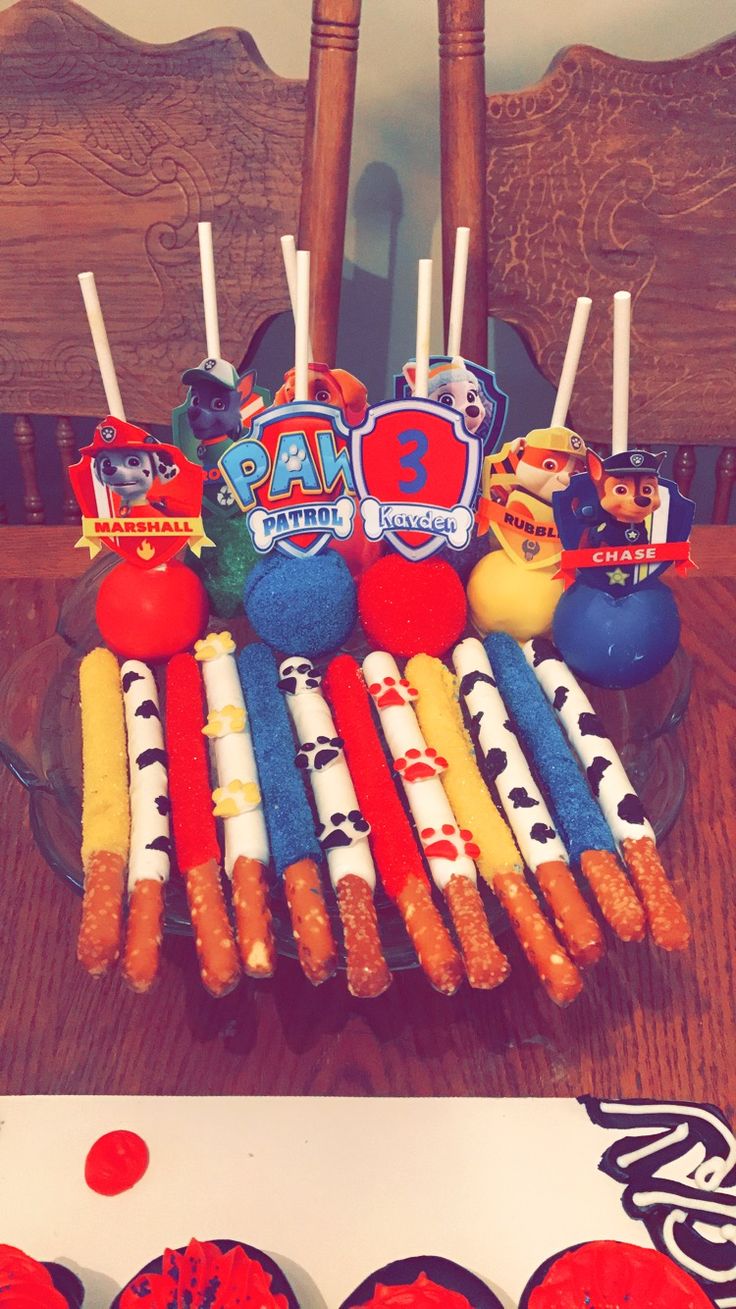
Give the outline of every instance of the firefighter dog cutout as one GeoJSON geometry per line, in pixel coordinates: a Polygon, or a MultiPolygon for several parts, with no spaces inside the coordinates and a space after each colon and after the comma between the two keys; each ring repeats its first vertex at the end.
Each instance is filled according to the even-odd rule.
{"type": "Polygon", "coordinates": [[[144,569],[155,568],[167,562],[187,543],[197,555],[202,547],[210,544],[203,527],[201,517],[203,470],[191,462],[173,445],[165,444],[142,429],[118,418],[108,417],[96,426],[91,444],[80,450],[81,460],[69,469],[70,482],[82,514],[82,536],[76,545],[88,547],[93,558],[104,544],[131,564],[144,569]]]}
{"type": "Polygon", "coordinates": [[[679,573],[691,567],[689,541],[695,510],[694,503],[682,496],[674,482],[660,478],[660,469],[666,455],[633,449],[602,459],[590,449],[587,453],[587,471],[554,497],[554,511],[564,549],[562,556],[562,581],[569,587],[577,574],[585,584],[621,597],[647,580],[653,580],[674,562],[679,573]]]}
{"type": "Polygon", "coordinates": [[[275,549],[297,558],[317,554],[332,541],[343,542],[352,535],[356,511],[355,488],[349,454],[349,430],[340,411],[329,404],[308,401],[279,404],[255,416],[247,436],[231,445],[219,461],[222,473],[246,519],[254,548],[261,555],[275,549]]]}
{"type": "MultiPolygon", "coordinates": [[[[491,370],[467,361],[461,357],[433,356],[430,360],[428,376],[428,398],[435,403],[459,411],[468,434],[479,437],[485,451],[492,451],[500,439],[507,413],[508,397],[499,387],[494,374],[491,370]]],[[[398,399],[407,399],[414,395],[416,376],[416,363],[412,360],[405,365],[401,374],[394,377],[394,396],[398,399]]]]}

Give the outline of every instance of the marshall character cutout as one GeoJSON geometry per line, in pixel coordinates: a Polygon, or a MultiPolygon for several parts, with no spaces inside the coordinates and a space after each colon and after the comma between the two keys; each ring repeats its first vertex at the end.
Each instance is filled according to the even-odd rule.
{"type": "Polygon", "coordinates": [[[175,488],[169,490],[169,485],[180,473],[174,452],[142,429],[118,419],[108,419],[95,429],[92,444],[80,450],[80,455],[89,455],[96,480],[112,494],[112,509],[120,519],[141,510],[148,514],[152,509],[164,513],[177,513],[175,488]]]}

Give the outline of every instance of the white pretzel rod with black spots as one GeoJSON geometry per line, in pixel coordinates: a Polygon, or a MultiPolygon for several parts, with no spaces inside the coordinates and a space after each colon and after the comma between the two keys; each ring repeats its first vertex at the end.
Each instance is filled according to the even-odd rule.
{"type": "Polygon", "coordinates": [[[546,638],[534,638],[523,647],[524,654],[582,766],[589,786],[602,811],[643,903],[649,927],[655,943],[668,950],[686,948],[690,938],[689,924],[667,878],[657,850],[654,832],[617,752],[584,691],[552,642],[546,638]]]}
{"type": "Polygon", "coordinates": [[[153,984],[159,968],[164,906],[164,887],[170,876],[171,849],[167,763],[157,687],[152,670],[142,661],[128,660],[121,667],[121,680],[127,732],[131,825],[128,877],[128,917],[122,968],[125,979],[134,990],[145,993],[153,984]]]}
{"type": "Polygon", "coordinates": [[[276,951],[268,902],[268,879],[269,847],[256,764],[238,670],[234,656],[235,644],[228,631],[210,634],[195,644],[195,659],[200,663],[207,701],[208,717],[203,732],[210,739],[218,784],[213,793],[214,814],[223,820],[225,853],[224,869],[232,884],[238,946],[245,974],[254,977],[270,977],[276,966],[276,951]]]}
{"type": "Polygon", "coordinates": [[[568,854],[516,735],[492,673],[490,663],[481,642],[475,638],[468,638],[456,646],[453,652],[453,662],[459,683],[459,694],[466,707],[472,731],[484,760],[486,780],[492,784],[525,862],[534,875],[554,916],[556,925],[573,959],[580,965],[590,965],[599,959],[604,949],[602,932],[581,894],[569,866],[568,854]]]}
{"type": "Polygon", "coordinates": [[[279,688],[283,691],[299,744],[296,762],[308,778],[320,824],[317,835],[325,855],[342,922],[346,956],[348,986],[351,994],[361,998],[371,998],[382,994],[391,983],[392,978],[383,954],[373,896],[376,885],[376,872],[368,840],[369,825],[363,816],[330,708],[320,688],[320,679],[308,659],[296,656],[283,661],[279,669],[279,688]]]}
{"type": "Polygon", "coordinates": [[[477,885],[477,872],[473,856],[479,852],[470,831],[459,829],[440,777],[447,762],[427,745],[412,705],[417,693],[401,675],[393,657],[385,652],[373,652],[363,661],[363,673],[379,717],[396,773],[400,777],[434,883],[444,896],[456,930],[470,986],[487,990],[504,982],[510,971],[508,961],[491,934],[477,885]]]}

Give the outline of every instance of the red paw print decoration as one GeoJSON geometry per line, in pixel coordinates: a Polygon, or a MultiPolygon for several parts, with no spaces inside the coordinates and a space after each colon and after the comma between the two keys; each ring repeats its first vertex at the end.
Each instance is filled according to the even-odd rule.
{"type": "Polygon", "coordinates": [[[447,769],[448,765],[447,760],[438,754],[434,748],[430,747],[422,750],[416,748],[408,749],[403,756],[394,760],[394,766],[402,781],[410,783],[436,777],[447,769]]]}
{"type": "Polygon", "coordinates": [[[455,861],[464,855],[474,859],[480,855],[480,849],[474,841],[472,832],[467,829],[460,829],[454,824],[445,824],[439,829],[430,827],[420,830],[420,836],[425,855],[430,858],[440,858],[455,861]]]}
{"type": "Polygon", "coordinates": [[[387,675],[379,682],[371,683],[368,689],[376,705],[380,709],[411,704],[419,696],[417,691],[405,677],[398,680],[387,675]]]}

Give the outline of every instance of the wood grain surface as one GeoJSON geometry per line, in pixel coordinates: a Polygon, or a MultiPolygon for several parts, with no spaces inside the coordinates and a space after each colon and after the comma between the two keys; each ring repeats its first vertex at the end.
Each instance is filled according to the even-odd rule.
{"type": "MultiPolygon", "coordinates": [[[[732,654],[736,632],[736,585],[732,529],[705,528],[694,535],[700,573],[675,585],[695,674],[691,704],[679,734],[690,767],[690,788],[681,816],[663,847],[664,859],[694,921],[694,941],[686,956],[668,957],[650,948],[609,943],[609,956],[590,973],[585,993],[569,1011],[558,1012],[533,982],[511,939],[507,941],[514,968],[510,981],[491,995],[464,990],[450,1001],[432,993],[419,971],[398,976],[384,997],[364,1004],[348,997],[342,976],[314,992],[291,962],[281,962],[273,982],[243,984],[222,1002],[209,999],[199,984],[190,940],[166,940],[162,982],[148,998],[131,995],[117,977],[93,983],[74,961],[80,902],[45,866],[30,835],[27,794],[7,770],[0,773],[2,904],[0,922],[0,1093],[175,1093],[467,1095],[637,1095],[714,1101],[732,1116],[736,1108],[736,1011],[733,1006],[736,923],[732,914],[736,801],[732,742],[736,737],[736,676],[732,654]]],[[[3,668],[54,630],[59,602],[73,584],[62,570],[77,558],[58,548],[70,529],[3,529],[0,647],[3,668]]]]}
{"type": "Polygon", "coordinates": [[[282,234],[299,232],[314,257],[312,338],[317,358],[333,364],[341,282],[360,0],[314,0],[309,80],[283,79],[265,65],[249,33],[222,27],[167,45],[144,44],[117,31],[69,0],[21,0],[0,14],[0,111],[3,127],[0,155],[0,207],[7,258],[0,269],[0,297],[4,306],[0,364],[5,412],[76,415],[104,414],[104,397],[77,282],[78,272],[91,268],[95,273],[127,415],[133,421],[164,424],[184,397],[179,374],[206,354],[196,222],[211,220],[215,247],[222,354],[237,365],[271,317],[290,308],[279,241],[282,234]]]}

